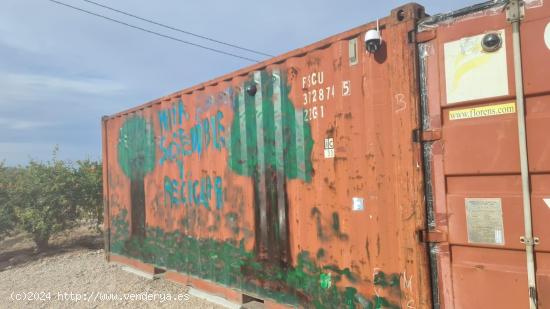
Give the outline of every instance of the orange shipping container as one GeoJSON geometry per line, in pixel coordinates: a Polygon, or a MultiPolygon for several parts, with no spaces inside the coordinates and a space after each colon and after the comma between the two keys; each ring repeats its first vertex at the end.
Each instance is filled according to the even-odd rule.
{"type": "Polygon", "coordinates": [[[443,308],[537,308],[550,308],[550,244],[545,236],[550,236],[550,162],[548,133],[550,129],[550,3],[532,0],[521,3],[518,39],[522,54],[514,47],[513,4],[507,6],[508,1],[487,2],[464,10],[425,19],[418,24],[419,49],[422,92],[423,129],[430,138],[424,144],[424,151],[429,226],[431,235],[436,235],[438,243],[431,244],[434,305],[443,308]],[[534,245],[533,273],[529,274],[527,264],[529,241],[534,245]],[[526,122],[526,142],[518,137],[518,117],[526,122]],[[525,170],[520,169],[520,145],[525,142],[525,170]],[[518,70],[514,60],[522,60],[518,70]],[[522,174],[527,186],[522,188],[522,174]],[[527,228],[532,230],[532,240],[528,233],[527,228]]]}
{"type": "Polygon", "coordinates": [[[550,65],[550,6],[534,0],[526,2],[521,27],[527,112],[527,135],[531,178],[534,239],[524,232],[518,129],[511,26],[503,9],[505,1],[493,1],[447,14],[426,17],[420,5],[410,4],[392,10],[390,16],[261,63],[103,119],[103,142],[106,252],[109,260],[123,262],[150,272],[165,271],[167,278],[204,289],[233,300],[256,298],[271,304],[324,308],[526,308],[535,300],[542,309],[550,292],[550,260],[542,234],[549,229],[543,224],[549,217],[550,196],[545,196],[550,162],[545,155],[550,146],[545,138],[549,123],[547,69],[550,65]],[[527,281],[526,245],[519,238],[540,242],[535,249],[537,287],[527,281]],[[381,40],[373,37],[378,27],[381,40]]]}

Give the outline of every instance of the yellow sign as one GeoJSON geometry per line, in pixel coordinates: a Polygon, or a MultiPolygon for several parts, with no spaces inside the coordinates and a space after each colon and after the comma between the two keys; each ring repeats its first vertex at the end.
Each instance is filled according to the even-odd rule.
{"type": "Polygon", "coordinates": [[[514,113],[516,112],[516,106],[515,102],[493,105],[463,109],[449,111],[449,120],[456,120],[473,118],[486,117],[514,113]]]}

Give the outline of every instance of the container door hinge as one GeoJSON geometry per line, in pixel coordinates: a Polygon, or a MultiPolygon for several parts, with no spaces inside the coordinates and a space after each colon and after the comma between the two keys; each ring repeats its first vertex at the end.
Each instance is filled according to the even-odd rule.
{"type": "Polygon", "coordinates": [[[435,29],[430,29],[432,30],[421,31],[423,32],[418,32],[415,30],[410,31],[408,34],[409,43],[424,43],[432,40],[436,38],[437,37],[437,33],[435,29]]]}
{"type": "Polygon", "coordinates": [[[512,23],[516,21],[520,21],[524,19],[525,13],[524,1],[520,0],[511,0],[506,7],[506,17],[508,22],[512,23]]]}
{"type": "Polygon", "coordinates": [[[440,231],[436,230],[421,230],[419,234],[420,242],[427,243],[436,243],[447,242],[448,240],[447,233],[445,232],[440,231]]]}
{"type": "Polygon", "coordinates": [[[540,241],[539,237],[534,237],[530,238],[528,237],[522,236],[520,237],[520,241],[522,244],[529,245],[537,245],[541,242],[540,241]]]}
{"type": "Polygon", "coordinates": [[[417,143],[424,142],[431,142],[436,141],[441,139],[441,130],[439,129],[435,129],[423,131],[419,129],[415,129],[414,131],[413,129],[413,142],[417,143]]]}

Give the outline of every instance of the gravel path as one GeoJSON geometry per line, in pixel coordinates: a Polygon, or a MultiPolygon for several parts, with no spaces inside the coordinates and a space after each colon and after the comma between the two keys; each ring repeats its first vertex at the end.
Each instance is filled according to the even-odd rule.
{"type": "Polygon", "coordinates": [[[148,280],[122,270],[120,265],[105,262],[103,249],[93,248],[74,247],[74,243],[67,247],[60,247],[50,252],[39,254],[35,253],[30,244],[24,245],[25,241],[18,241],[18,250],[9,252],[0,245],[0,308],[111,308],[115,307],[128,308],[225,308],[187,294],[187,287],[162,279],[148,280]],[[37,300],[18,300],[16,299],[33,296],[37,300]],[[108,297],[118,297],[118,300],[101,300],[108,297]],[[133,301],[130,297],[136,297],[133,301]]]}

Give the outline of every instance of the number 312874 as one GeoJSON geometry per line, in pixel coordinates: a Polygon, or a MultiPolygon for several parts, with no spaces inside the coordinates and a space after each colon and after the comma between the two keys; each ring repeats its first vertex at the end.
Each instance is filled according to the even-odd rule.
{"type": "Polygon", "coordinates": [[[329,86],[322,88],[314,89],[310,91],[304,92],[303,94],[304,102],[303,100],[304,105],[313,104],[319,102],[327,101],[328,100],[334,97],[334,85],[330,86],[329,86]]]}

